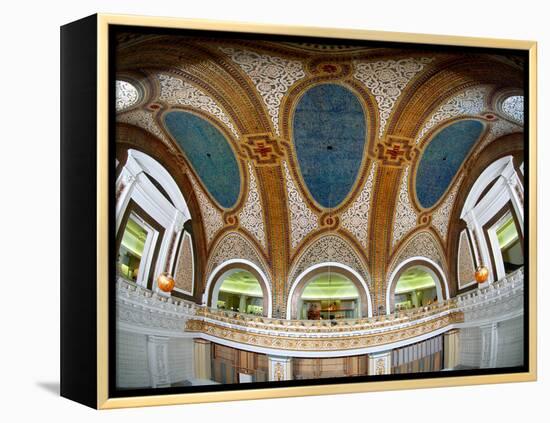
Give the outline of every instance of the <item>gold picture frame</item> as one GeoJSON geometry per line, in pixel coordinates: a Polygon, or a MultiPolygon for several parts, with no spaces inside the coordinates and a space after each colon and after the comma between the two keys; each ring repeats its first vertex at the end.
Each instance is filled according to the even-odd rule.
{"type": "MultiPolygon", "coordinates": [[[[94,16],[96,43],[96,120],[95,125],[97,140],[95,147],[96,162],[95,175],[96,191],[90,194],[95,197],[96,210],[94,214],[96,234],[94,273],[96,281],[95,290],[95,311],[90,318],[96,320],[95,359],[96,390],[95,401],[89,392],[80,396],[72,392],[83,388],[68,384],[63,389],[63,369],[62,374],[62,395],[99,409],[212,402],[377,391],[533,381],[537,380],[537,264],[536,260],[537,242],[537,66],[537,42],[482,38],[345,29],[267,25],[205,20],[99,14],[94,16]],[[110,60],[109,55],[109,26],[119,26],[233,32],[252,34],[294,36],[399,43],[520,50],[528,54],[529,67],[528,84],[528,141],[529,149],[528,184],[529,253],[527,265],[529,269],[528,311],[529,367],[527,372],[429,378],[422,378],[329,384],[319,381],[317,385],[276,387],[208,392],[118,397],[109,397],[110,364],[109,359],[109,332],[112,328],[109,306],[109,252],[111,236],[109,232],[110,219],[109,210],[113,194],[108,170],[111,164],[109,105],[111,100],[109,85],[110,60]]],[[[67,338],[66,350],[62,349],[62,356],[68,357],[76,352],[68,345],[75,342],[67,338]]],[[[66,365],[65,378],[70,379],[69,373],[76,371],[75,365],[66,365]]],[[[70,118],[66,116],[63,124],[72,125],[70,118]]],[[[65,311],[67,319],[75,315],[70,311],[65,311]]],[[[67,294],[67,300],[74,299],[74,294],[67,294]]],[[[67,337],[72,334],[74,340],[74,333],[66,329],[67,337]]],[[[68,152],[66,160],[70,160],[73,153],[68,152]]],[[[66,243],[61,248],[70,248],[70,244],[66,243]]]]}

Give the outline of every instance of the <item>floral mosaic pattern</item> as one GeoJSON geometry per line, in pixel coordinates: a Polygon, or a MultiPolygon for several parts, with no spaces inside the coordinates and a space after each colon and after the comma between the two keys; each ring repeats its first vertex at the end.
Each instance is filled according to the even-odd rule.
{"type": "Polygon", "coordinates": [[[400,250],[392,261],[392,264],[387,274],[389,278],[399,263],[400,263],[412,257],[423,257],[431,259],[444,269],[446,268],[444,260],[444,255],[435,237],[429,231],[420,231],[412,237],[407,242],[400,250]]]}
{"type": "Polygon", "coordinates": [[[409,170],[409,166],[407,166],[404,171],[398,195],[395,213],[394,223],[393,227],[392,246],[393,247],[411,230],[416,226],[418,215],[412,205],[410,200],[408,186],[409,170]]]}
{"type": "Polygon", "coordinates": [[[475,280],[475,265],[471,250],[469,246],[469,242],[466,230],[463,230],[460,235],[459,241],[458,258],[458,278],[459,288],[463,287],[471,282],[475,280]]]}
{"type": "Polygon", "coordinates": [[[268,278],[268,282],[271,286],[270,276],[268,272],[266,271],[267,267],[254,247],[247,239],[237,232],[230,232],[219,241],[215,247],[208,261],[207,278],[211,275],[212,271],[221,264],[233,259],[242,259],[247,260],[257,265],[268,278]]]}
{"type": "Polygon", "coordinates": [[[288,205],[290,213],[291,235],[291,245],[293,249],[297,247],[300,242],[305,236],[318,227],[318,218],[309,208],[298,191],[294,183],[287,164],[286,161],[283,161],[283,168],[286,182],[288,201],[288,205]]]}
{"type": "Polygon", "coordinates": [[[380,61],[365,63],[356,63],[354,77],[361,81],[370,91],[374,95],[378,105],[380,122],[379,131],[379,137],[382,137],[389,117],[397,101],[403,90],[410,80],[422,70],[434,58],[406,58],[408,59],[380,61]]]}
{"type": "Polygon", "coordinates": [[[505,99],[502,103],[501,107],[504,114],[516,121],[523,124],[524,118],[524,96],[510,96],[505,99]]]}
{"type": "Polygon", "coordinates": [[[178,104],[186,106],[193,107],[206,112],[212,115],[221,121],[233,134],[239,140],[239,134],[228,117],[219,105],[209,96],[192,85],[179,78],[159,73],[158,78],[161,89],[159,99],[167,102],[171,104],[178,104]]]}
{"type": "Polygon", "coordinates": [[[463,175],[461,175],[456,182],[453,188],[451,189],[446,198],[440,206],[433,212],[432,217],[432,224],[440,235],[444,242],[446,241],[451,212],[455,202],[458,190],[463,179],[463,175]]]}
{"type": "Polygon", "coordinates": [[[219,47],[223,52],[229,56],[233,62],[240,66],[243,71],[251,78],[255,86],[265,103],[270,117],[271,117],[276,135],[280,135],[279,124],[279,109],[283,96],[294,83],[305,76],[302,63],[296,60],[291,60],[279,57],[262,54],[246,50],[240,50],[228,47],[219,47]]]}
{"type": "Polygon", "coordinates": [[[193,263],[193,255],[191,237],[187,232],[184,232],[182,242],[174,276],[175,282],[175,288],[191,295],[193,294],[194,268],[193,263]]]}
{"type": "MultiPolygon", "coordinates": [[[[356,271],[365,279],[366,283],[370,286],[370,277],[366,268],[357,254],[349,244],[339,236],[330,234],[323,236],[315,241],[302,253],[293,269],[289,274],[289,281],[293,283],[301,273],[310,267],[316,264],[328,262],[337,262],[348,266],[356,271]]],[[[290,290],[291,283],[287,286],[290,290]]]]}
{"type": "Polygon", "coordinates": [[[192,184],[199,203],[207,240],[209,244],[215,235],[224,225],[223,218],[221,212],[216,209],[204,193],[202,189],[191,174],[188,174],[192,184]]]}
{"type": "Polygon", "coordinates": [[[250,162],[248,163],[249,175],[249,190],[246,202],[242,210],[239,214],[239,220],[243,228],[250,232],[265,249],[265,234],[261,202],[254,171],[250,162]]]}
{"type": "Polygon", "coordinates": [[[377,164],[374,162],[371,167],[367,180],[359,196],[345,212],[341,216],[341,226],[354,235],[365,249],[367,248],[369,216],[371,198],[371,194],[373,186],[373,182],[377,164]]]}
{"type": "Polygon", "coordinates": [[[115,83],[115,109],[117,113],[132,106],[139,101],[139,92],[137,88],[129,82],[121,80],[117,80],[115,83]]]}
{"type": "Polygon", "coordinates": [[[416,143],[419,143],[426,133],[440,122],[457,116],[466,115],[478,115],[485,109],[485,99],[487,92],[487,87],[476,87],[467,90],[453,97],[440,107],[430,118],[424,125],[416,139],[416,143]]]}
{"type": "Polygon", "coordinates": [[[486,136],[477,148],[478,153],[480,151],[496,139],[509,134],[517,132],[523,132],[523,128],[520,126],[510,122],[502,119],[499,119],[493,122],[492,122],[488,133],[486,136]]]}
{"type": "Polygon", "coordinates": [[[157,137],[173,152],[178,152],[165,134],[160,129],[153,117],[153,113],[140,109],[136,109],[125,113],[117,114],[116,118],[117,122],[126,123],[137,126],[149,132],[157,137]]]}

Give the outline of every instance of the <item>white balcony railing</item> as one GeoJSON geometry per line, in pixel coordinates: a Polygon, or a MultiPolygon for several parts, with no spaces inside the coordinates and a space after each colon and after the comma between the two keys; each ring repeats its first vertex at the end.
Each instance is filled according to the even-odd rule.
{"type": "Polygon", "coordinates": [[[119,325],[133,326],[144,332],[177,334],[182,337],[184,332],[202,333],[239,343],[286,349],[300,348],[305,349],[350,349],[398,342],[441,331],[448,327],[454,327],[485,319],[496,319],[523,312],[523,302],[524,272],[522,268],[483,289],[476,289],[452,299],[425,307],[369,318],[333,320],[291,320],[271,318],[200,306],[188,301],[162,296],[120,278],[117,283],[117,316],[119,325]]]}

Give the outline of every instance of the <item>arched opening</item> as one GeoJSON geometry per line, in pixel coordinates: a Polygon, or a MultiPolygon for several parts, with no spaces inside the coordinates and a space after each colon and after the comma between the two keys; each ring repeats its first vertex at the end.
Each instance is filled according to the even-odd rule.
{"type": "Polygon", "coordinates": [[[404,310],[426,306],[438,302],[436,283],[432,274],[421,266],[415,266],[409,268],[401,274],[397,282],[394,294],[394,310],[404,310]]]}
{"type": "Polygon", "coordinates": [[[425,258],[411,258],[401,263],[392,274],[387,290],[386,303],[387,314],[400,310],[411,309],[435,304],[449,298],[449,292],[447,280],[441,268],[436,264],[430,260],[425,258]]]}
{"type": "Polygon", "coordinates": [[[221,282],[216,301],[216,308],[240,312],[248,314],[263,315],[263,292],[260,284],[256,277],[251,273],[245,270],[237,270],[226,275],[221,282]]]}
{"type": "Polygon", "coordinates": [[[360,299],[358,290],[354,283],[344,275],[326,272],[315,276],[309,281],[303,290],[298,302],[298,318],[304,320],[327,320],[353,318],[359,318],[360,303],[360,299]]]}
{"type": "Polygon", "coordinates": [[[271,314],[271,295],[264,275],[257,269],[245,263],[236,262],[228,264],[222,268],[214,271],[210,279],[209,289],[208,304],[211,308],[233,311],[242,313],[269,317],[271,314]]]}
{"type": "Polygon", "coordinates": [[[171,295],[179,296],[192,295],[194,282],[193,246],[191,234],[188,232],[186,248],[179,248],[184,240],[184,225],[190,225],[191,216],[186,202],[178,185],[166,169],[157,161],[149,155],[129,148],[126,161],[117,178],[116,224],[117,228],[116,242],[115,246],[117,255],[117,275],[121,278],[153,290],[158,291],[155,281],[161,272],[166,271],[175,277],[176,284],[171,295]]]}
{"type": "Polygon", "coordinates": [[[368,317],[372,316],[372,304],[366,283],[359,274],[347,266],[337,263],[321,263],[307,269],[299,275],[290,290],[287,305],[287,319],[314,320],[326,320],[368,317]]]}
{"type": "Polygon", "coordinates": [[[515,169],[513,156],[509,155],[496,160],[485,169],[475,181],[468,193],[462,209],[460,217],[465,223],[477,241],[476,248],[478,263],[486,266],[489,270],[489,283],[500,279],[523,265],[523,234],[524,194],[521,179],[515,169]]]}

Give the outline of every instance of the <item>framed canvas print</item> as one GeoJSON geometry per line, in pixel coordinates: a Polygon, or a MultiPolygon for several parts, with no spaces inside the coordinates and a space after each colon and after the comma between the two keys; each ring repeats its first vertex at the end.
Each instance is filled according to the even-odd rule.
{"type": "Polygon", "coordinates": [[[105,408],[536,380],[536,44],[532,42],[300,27],[281,27],[189,20],[96,15],[62,26],[61,253],[61,394],[94,408],[105,408]]]}

